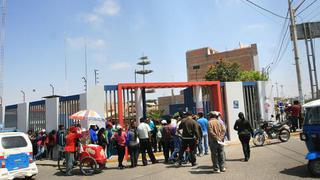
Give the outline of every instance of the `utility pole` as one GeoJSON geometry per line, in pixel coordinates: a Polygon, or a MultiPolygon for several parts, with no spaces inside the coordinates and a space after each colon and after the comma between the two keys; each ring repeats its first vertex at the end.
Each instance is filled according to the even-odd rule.
{"type": "Polygon", "coordinates": [[[52,89],[52,95],[53,97],[55,93],[54,92],[54,87],[51,83],[50,86],[52,89]]]}
{"type": "Polygon", "coordinates": [[[295,10],[293,9],[292,8],[291,0],[288,0],[289,9],[290,13],[290,17],[291,27],[290,29],[292,37],[294,51],[295,61],[297,77],[298,89],[299,93],[299,97],[300,103],[304,104],[304,98],[302,88],[301,74],[300,71],[299,56],[297,44],[297,35],[295,21],[295,10]]]}
{"type": "Polygon", "coordinates": [[[23,97],[23,103],[25,103],[25,93],[22,89],[20,92],[22,93],[23,97]]]}
{"type": "Polygon", "coordinates": [[[98,79],[99,79],[98,75],[99,75],[98,71],[100,70],[94,69],[95,80],[95,84],[96,86],[99,82],[98,79]]]}

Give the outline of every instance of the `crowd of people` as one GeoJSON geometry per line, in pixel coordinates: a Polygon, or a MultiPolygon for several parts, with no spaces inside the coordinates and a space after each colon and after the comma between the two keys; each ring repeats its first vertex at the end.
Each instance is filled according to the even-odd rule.
{"type": "MultiPolygon", "coordinates": [[[[226,128],[220,113],[216,111],[212,111],[205,116],[201,111],[196,115],[186,112],[179,112],[172,116],[167,116],[160,120],[155,120],[148,118],[140,118],[140,122],[138,125],[136,120],[131,120],[123,127],[115,123],[107,122],[105,127],[100,128],[96,125],[91,125],[87,133],[89,137],[84,137],[83,130],[80,125],[71,126],[66,132],[63,125],[60,125],[58,131],[53,130],[48,135],[44,129],[35,135],[32,131],[28,132],[30,138],[33,143],[35,158],[40,159],[45,157],[53,159],[52,150],[56,145],[59,152],[59,156],[65,156],[67,164],[67,175],[71,175],[72,166],[75,160],[75,154],[81,150],[81,144],[96,144],[102,147],[105,151],[106,158],[110,159],[115,152],[118,156],[118,169],[124,169],[123,161],[127,147],[130,156],[131,168],[137,167],[140,153],[142,157],[142,165],[147,167],[148,163],[146,155],[147,152],[151,162],[154,164],[159,162],[153,152],[159,151],[163,151],[164,163],[169,164],[175,164],[179,166],[183,164],[189,163],[193,166],[197,165],[196,156],[204,156],[209,154],[209,148],[213,165],[213,171],[217,173],[226,172],[225,163],[226,155],[224,151],[224,147],[226,138],[226,128]]],[[[253,134],[252,129],[248,121],[244,118],[243,113],[239,113],[239,118],[236,122],[234,129],[238,131],[239,138],[243,146],[245,161],[249,161],[250,155],[249,142],[250,138],[253,134]]]]}

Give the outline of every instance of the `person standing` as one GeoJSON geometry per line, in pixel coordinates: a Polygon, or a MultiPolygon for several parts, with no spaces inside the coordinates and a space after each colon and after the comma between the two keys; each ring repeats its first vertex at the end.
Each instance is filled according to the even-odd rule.
{"type": "Polygon", "coordinates": [[[132,168],[137,166],[138,159],[139,155],[139,141],[137,129],[136,122],[132,121],[131,124],[130,130],[128,131],[127,136],[126,143],[128,147],[128,149],[130,156],[131,166],[132,168]]]}
{"type": "Polygon", "coordinates": [[[199,146],[203,146],[200,148],[201,152],[199,152],[201,157],[202,154],[203,156],[203,151],[204,149],[204,154],[207,155],[208,153],[208,130],[207,132],[208,128],[208,121],[204,116],[203,112],[199,112],[198,114],[199,118],[198,118],[197,122],[200,126],[202,131],[202,142],[199,142],[199,146]]]}
{"type": "Polygon", "coordinates": [[[298,129],[298,125],[300,121],[299,119],[301,118],[301,106],[299,102],[300,101],[295,100],[292,107],[291,108],[291,117],[292,131],[295,132],[296,132],[296,129],[298,129]]]}
{"type": "Polygon", "coordinates": [[[89,128],[90,136],[91,144],[97,144],[98,140],[97,132],[99,129],[100,128],[96,125],[90,125],[90,130],[89,128]]]}
{"type": "Polygon", "coordinates": [[[225,161],[224,144],[225,128],[222,123],[219,122],[218,118],[218,114],[214,112],[210,112],[209,115],[210,120],[208,124],[208,136],[211,153],[211,157],[213,165],[213,171],[216,173],[224,172],[226,171],[225,166],[225,161]]]}
{"type": "Polygon", "coordinates": [[[178,164],[181,165],[183,160],[184,154],[187,148],[189,148],[190,156],[190,161],[193,167],[194,166],[196,165],[196,158],[194,152],[194,151],[197,146],[200,136],[200,134],[198,130],[198,126],[197,122],[192,119],[192,114],[188,113],[185,113],[184,118],[185,116],[187,117],[183,119],[180,124],[178,130],[182,130],[182,146],[180,150],[179,155],[178,164]]]}
{"type": "Polygon", "coordinates": [[[175,134],[175,129],[171,124],[171,119],[166,120],[162,120],[161,122],[163,125],[162,129],[161,130],[162,137],[161,140],[163,144],[163,152],[165,159],[165,163],[168,163],[169,161],[169,153],[170,151],[172,156],[174,149],[174,145],[173,138],[175,134]]]}
{"type": "Polygon", "coordinates": [[[52,160],[53,158],[53,150],[56,144],[56,140],[57,142],[56,138],[57,134],[56,136],[56,130],[52,130],[47,137],[46,143],[47,149],[47,157],[52,160]]]}
{"type": "Polygon", "coordinates": [[[251,136],[253,136],[253,131],[251,126],[248,120],[246,120],[243,113],[241,111],[238,115],[239,119],[235,121],[234,130],[238,131],[238,135],[242,145],[243,151],[245,157],[244,161],[248,161],[250,158],[250,146],[249,144],[251,136]]]}
{"type": "Polygon", "coordinates": [[[106,150],[107,148],[106,156],[107,154],[107,159],[110,159],[112,155],[113,147],[113,143],[112,139],[113,133],[112,128],[112,124],[113,123],[109,122],[106,127],[105,136],[107,140],[108,144],[107,143],[107,147],[106,150]]]}
{"type": "Polygon", "coordinates": [[[99,145],[105,150],[106,150],[108,142],[106,136],[105,138],[105,133],[106,129],[105,128],[101,128],[98,132],[98,145],[99,145]]]}
{"type": "Polygon", "coordinates": [[[142,156],[142,161],[144,166],[148,165],[147,164],[146,154],[146,150],[153,164],[157,163],[158,162],[156,159],[152,150],[151,143],[151,131],[150,127],[146,122],[145,124],[146,119],[144,118],[140,118],[140,123],[137,129],[138,134],[140,142],[140,149],[142,156]]]}
{"type": "Polygon", "coordinates": [[[124,158],[125,153],[126,141],[127,136],[122,127],[118,125],[117,128],[118,130],[114,135],[113,139],[115,139],[117,145],[115,146],[117,146],[118,158],[118,167],[119,169],[123,169],[124,167],[122,163],[124,158]]]}
{"type": "Polygon", "coordinates": [[[151,140],[151,145],[153,149],[154,152],[157,152],[157,128],[154,122],[155,121],[149,118],[148,119],[147,117],[146,122],[149,126],[151,130],[151,137],[150,142],[151,140]]]}
{"type": "Polygon", "coordinates": [[[59,155],[59,159],[61,159],[63,156],[64,148],[66,141],[66,135],[64,127],[64,125],[60,124],[62,125],[59,125],[57,133],[57,143],[59,155]]]}
{"type": "Polygon", "coordinates": [[[79,138],[81,138],[81,134],[79,134],[77,133],[77,129],[75,126],[71,126],[69,129],[69,131],[66,137],[65,151],[66,161],[66,175],[68,176],[72,176],[71,170],[72,170],[75,159],[75,155],[77,148],[77,143],[79,138]]]}

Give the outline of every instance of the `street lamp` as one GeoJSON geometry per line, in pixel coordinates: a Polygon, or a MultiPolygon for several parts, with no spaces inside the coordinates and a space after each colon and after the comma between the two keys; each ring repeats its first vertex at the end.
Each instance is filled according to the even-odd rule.
{"type": "Polygon", "coordinates": [[[25,102],[25,93],[22,89],[20,92],[22,93],[23,97],[23,102],[25,102]]]}
{"type": "Polygon", "coordinates": [[[87,91],[87,79],[84,77],[82,77],[82,78],[84,82],[84,88],[86,89],[84,89],[86,93],[87,91]]]}
{"type": "Polygon", "coordinates": [[[52,95],[54,95],[54,87],[51,83],[50,85],[52,89],[52,95]]]}

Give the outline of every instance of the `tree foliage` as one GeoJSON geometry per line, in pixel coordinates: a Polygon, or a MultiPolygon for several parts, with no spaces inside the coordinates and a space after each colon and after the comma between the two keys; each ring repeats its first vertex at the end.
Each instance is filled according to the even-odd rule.
{"type": "Polygon", "coordinates": [[[205,75],[205,79],[209,81],[219,81],[223,82],[228,81],[237,81],[240,71],[240,65],[237,63],[232,63],[224,61],[222,61],[217,64],[218,65],[212,66],[210,68],[205,75]]]}
{"type": "Polygon", "coordinates": [[[239,80],[242,81],[264,81],[268,80],[268,79],[267,75],[260,73],[262,72],[256,71],[242,71],[244,72],[240,72],[239,76],[239,80]]]}
{"type": "Polygon", "coordinates": [[[210,67],[210,69],[206,72],[205,79],[209,81],[219,81],[223,82],[230,81],[264,81],[268,80],[268,77],[264,74],[258,71],[242,71],[240,70],[240,66],[238,63],[234,63],[223,61],[220,62],[220,63],[214,66],[210,67]]]}
{"type": "Polygon", "coordinates": [[[154,120],[159,120],[164,114],[164,110],[150,110],[147,114],[147,116],[154,120]]]}

